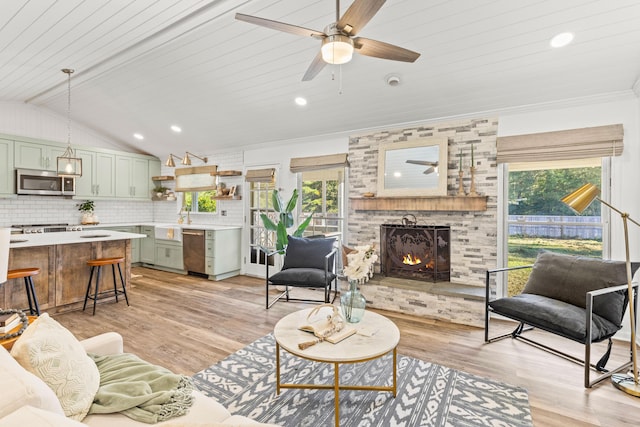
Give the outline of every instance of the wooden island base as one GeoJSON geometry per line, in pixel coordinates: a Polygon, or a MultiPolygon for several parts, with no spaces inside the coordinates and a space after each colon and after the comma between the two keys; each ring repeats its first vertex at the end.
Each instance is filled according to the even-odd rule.
{"type": "MultiPolygon", "coordinates": [[[[129,286],[131,274],[131,239],[122,240],[92,241],[84,243],[75,243],[43,246],[15,247],[10,248],[9,269],[14,269],[32,267],[40,268],[40,274],[34,277],[34,283],[36,294],[41,311],[46,311],[52,314],[59,312],[81,309],[84,299],[90,272],[87,261],[91,259],[107,257],[125,257],[125,262],[122,267],[126,285],[129,286]]],[[[11,280],[0,286],[0,307],[23,309],[28,306],[23,280],[11,280]]],[[[111,274],[110,269],[103,274],[103,280],[111,281],[111,274]]]]}

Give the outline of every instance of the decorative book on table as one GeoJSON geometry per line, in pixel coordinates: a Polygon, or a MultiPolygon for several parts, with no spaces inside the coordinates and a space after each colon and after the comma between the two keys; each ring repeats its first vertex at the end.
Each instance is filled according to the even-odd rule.
{"type": "Polygon", "coordinates": [[[9,323],[11,323],[15,319],[19,319],[19,315],[16,311],[11,313],[6,313],[0,314],[0,327],[4,327],[9,323]]]}
{"type": "Polygon", "coordinates": [[[21,319],[22,318],[18,317],[8,323],[7,322],[5,326],[0,326],[0,334],[6,334],[16,327],[21,324],[21,319]]]}
{"type": "Polygon", "coordinates": [[[307,322],[298,327],[300,330],[313,333],[317,337],[334,344],[341,341],[357,332],[355,328],[345,323],[341,316],[334,307],[331,307],[333,313],[329,315],[326,314],[328,310],[318,310],[327,306],[329,304],[317,306],[317,310],[312,311],[307,318],[307,322]]]}

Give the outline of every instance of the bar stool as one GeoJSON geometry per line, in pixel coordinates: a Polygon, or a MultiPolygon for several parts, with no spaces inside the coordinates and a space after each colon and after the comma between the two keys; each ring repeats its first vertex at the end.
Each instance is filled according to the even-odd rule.
{"type": "Polygon", "coordinates": [[[25,288],[27,296],[29,307],[29,315],[40,315],[39,307],[35,291],[35,289],[32,277],[40,273],[40,268],[23,268],[21,269],[8,270],[7,275],[7,279],[15,279],[24,278],[25,288]]]}
{"type": "MultiPolygon", "coordinates": [[[[129,306],[128,297],[126,292],[126,288],[121,269],[120,264],[124,262],[124,257],[113,257],[109,258],[100,258],[87,261],[87,265],[91,267],[90,275],[83,306],[83,311],[85,310],[88,298],[93,300],[93,315],[95,315],[96,309],[96,304],[99,294],[99,284],[102,270],[102,266],[111,265],[113,276],[113,283],[114,287],[113,292],[117,303],[119,294],[124,294],[128,306],[129,306]],[[117,265],[122,286],[122,290],[117,289],[115,269],[115,265],[117,265]],[[91,285],[94,273],[97,267],[97,271],[94,292],[93,296],[90,295],[91,285]]],[[[111,291],[106,291],[101,295],[110,296],[111,291]]]]}

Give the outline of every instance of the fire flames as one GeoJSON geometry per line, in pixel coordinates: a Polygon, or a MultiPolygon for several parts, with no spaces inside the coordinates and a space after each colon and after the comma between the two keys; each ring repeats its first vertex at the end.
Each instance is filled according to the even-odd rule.
{"type": "MultiPolygon", "coordinates": [[[[403,264],[412,266],[414,265],[418,265],[422,263],[422,260],[418,257],[408,253],[407,255],[403,257],[403,264]]],[[[432,259],[424,265],[428,269],[432,269],[435,267],[435,263],[433,259],[432,259]]]]}
{"type": "Polygon", "coordinates": [[[410,265],[414,265],[421,264],[422,262],[421,258],[415,257],[410,253],[403,257],[403,264],[410,265]]]}

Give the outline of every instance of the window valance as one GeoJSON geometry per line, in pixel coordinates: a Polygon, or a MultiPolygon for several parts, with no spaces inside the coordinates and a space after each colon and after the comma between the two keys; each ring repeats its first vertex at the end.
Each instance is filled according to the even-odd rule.
{"type": "Polygon", "coordinates": [[[568,160],[586,158],[617,156],[623,152],[623,128],[622,124],[611,125],[531,134],[501,137],[497,138],[497,163],[530,162],[557,160],[568,160]]]}
{"type": "Polygon", "coordinates": [[[273,182],[275,175],[275,168],[266,168],[264,169],[257,169],[247,170],[245,176],[245,181],[250,182],[273,182]]]}
{"type": "Polygon", "coordinates": [[[347,153],[340,153],[328,155],[316,156],[297,158],[292,158],[290,162],[290,170],[295,173],[318,170],[349,167],[347,153]]]}

